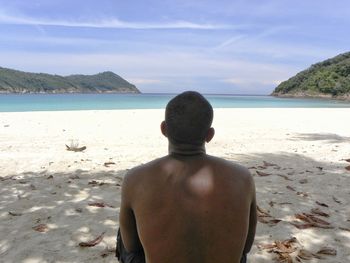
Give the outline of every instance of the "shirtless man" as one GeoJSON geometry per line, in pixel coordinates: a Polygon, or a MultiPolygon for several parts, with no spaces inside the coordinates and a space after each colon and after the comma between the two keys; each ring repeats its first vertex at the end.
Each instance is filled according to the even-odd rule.
{"type": "Polygon", "coordinates": [[[169,139],[168,155],[132,169],[125,176],[122,187],[122,196],[120,212],[120,225],[121,235],[124,245],[119,243],[122,262],[173,263],[233,263],[246,262],[246,255],[250,250],[254,240],[256,224],[256,207],[254,182],[248,170],[240,165],[206,154],[205,147],[205,142],[210,142],[214,135],[214,130],[211,126],[213,118],[213,109],[207,100],[197,92],[184,92],[171,100],[166,107],[165,120],[161,124],[161,133],[169,139]]]}

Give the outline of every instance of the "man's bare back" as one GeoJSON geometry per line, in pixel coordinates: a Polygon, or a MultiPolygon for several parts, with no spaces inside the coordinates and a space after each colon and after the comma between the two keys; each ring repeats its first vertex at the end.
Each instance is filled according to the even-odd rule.
{"type": "MultiPolygon", "coordinates": [[[[130,197],[129,201],[137,221],[138,236],[145,251],[146,262],[153,263],[177,262],[186,263],[226,263],[239,262],[245,246],[249,227],[249,216],[251,207],[254,206],[254,184],[248,171],[242,167],[217,158],[206,155],[197,156],[168,156],[131,170],[125,179],[124,186],[125,196],[130,197]]],[[[132,242],[125,240],[126,247],[132,246],[132,242]]]]}
{"type": "MultiPolygon", "coordinates": [[[[123,242],[127,251],[134,253],[144,251],[146,263],[239,263],[243,255],[249,252],[254,240],[256,221],[256,207],[254,182],[248,170],[240,165],[215,157],[206,154],[204,144],[212,139],[214,135],[214,129],[210,128],[212,117],[210,121],[206,124],[208,112],[197,114],[191,121],[196,123],[197,119],[204,120],[195,124],[203,128],[196,130],[196,126],[186,135],[187,126],[193,125],[188,122],[184,124],[169,113],[161,126],[162,133],[169,139],[169,155],[130,170],[124,179],[122,189],[122,199],[120,213],[120,226],[123,242]],[[176,134],[177,125],[184,128],[179,135],[176,134]],[[192,133],[201,138],[198,143],[192,133]],[[206,132],[198,136],[202,130],[206,132]],[[183,133],[188,137],[181,137],[183,133]]],[[[175,105],[180,104],[180,109],[168,104],[167,111],[176,113],[182,112],[181,120],[192,114],[192,112],[205,107],[211,108],[210,104],[202,97],[197,98],[199,94],[184,94],[185,99],[189,96],[194,102],[183,105],[175,99],[175,105]]]]}

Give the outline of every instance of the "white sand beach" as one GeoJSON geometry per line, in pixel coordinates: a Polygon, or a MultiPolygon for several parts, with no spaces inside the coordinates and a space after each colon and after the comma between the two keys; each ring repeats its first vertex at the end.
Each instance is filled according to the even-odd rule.
{"type": "MultiPolygon", "coordinates": [[[[159,125],[163,118],[163,110],[116,110],[110,111],[34,112],[14,113],[0,113],[0,262],[12,263],[75,262],[117,262],[114,252],[120,200],[120,186],[127,169],[167,154],[167,140],[160,134],[159,125]],[[93,240],[104,232],[102,241],[93,247],[80,247],[79,243],[93,240]],[[66,151],[66,145],[72,142],[88,148],[82,152],[66,151]]],[[[294,263],[298,254],[302,260],[309,257],[306,262],[345,263],[350,262],[350,173],[346,168],[350,163],[344,160],[350,159],[350,109],[276,109],[215,109],[214,124],[216,134],[212,142],[207,145],[207,152],[247,166],[255,178],[258,206],[262,209],[253,248],[249,256],[250,262],[260,263],[283,262],[274,260],[279,255],[290,255],[294,263]],[[257,246],[293,238],[297,238],[290,251],[277,253],[257,246]],[[329,253],[334,255],[315,254],[324,247],[332,249],[329,253]],[[308,218],[314,221],[307,223],[308,218]]]]}

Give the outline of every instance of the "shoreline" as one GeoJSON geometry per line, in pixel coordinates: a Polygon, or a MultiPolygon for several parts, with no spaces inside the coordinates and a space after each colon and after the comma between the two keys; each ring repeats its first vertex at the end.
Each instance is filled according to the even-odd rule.
{"type": "Polygon", "coordinates": [[[313,95],[303,94],[275,94],[273,93],[269,96],[280,98],[292,98],[311,99],[316,99],[336,101],[349,102],[350,104],[350,94],[349,94],[342,96],[334,96],[326,94],[313,95]]]}
{"type": "MultiPolygon", "coordinates": [[[[30,94],[0,95],[0,112],[22,112],[55,111],[70,111],[93,110],[113,110],[160,109],[164,109],[169,100],[174,96],[170,94],[119,94],[80,94],[30,94]]],[[[206,95],[208,100],[212,103],[214,109],[219,109],[224,108],[228,109],[251,108],[257,109],[262,108],[329,108],[350,108],[350,102],[331,99],[324,99],[304,100],[308,98],[299,98],[284,100],[284,97],[266,96],[218,95],[206,95]]]]}
{"type": "Polygon", "coordinates": [[[63,95],[82,94],[130,94],[128,95],[135,94],[143,94],[145,93],[139,92],[132,92],[128,91],[124,92],[105,91],[101,92],[4,92],[0,91],[0,95],[58,95],[62,94],[63,95]]]}
{"type": "MultiPolygon", "coordinates": [[[[104,113],[113,112],[127,112],[158,111],[163,112],[166,110],[163,108],[140,108],[138,109],[91,109],[85,110],[87,109],[67,110],[47,110],[25,111],[0,111],[0,115],[3,114],[30,114],[32,113],[37,114],[63,113],[61,114],[74,113],[97,113],[102,112],[100,113],[106,112],[104,113]]],[[[274,107],[265,107],[247,108],[243,107],[239,108],[214,108],[214,115],[216,111],[248,111],[265,110],[269,111],[278,110],[284,110],[288,111],[295,110],[302,110],[300,111],[307,110],[305,111],[312,110],[329,111],[335,110],[333,111],[346,110],[350,110],[350,105],[348,108],[342,107],[303,107],[305,108],[299,107],[280,107],[282,108],[274,107]]]]}

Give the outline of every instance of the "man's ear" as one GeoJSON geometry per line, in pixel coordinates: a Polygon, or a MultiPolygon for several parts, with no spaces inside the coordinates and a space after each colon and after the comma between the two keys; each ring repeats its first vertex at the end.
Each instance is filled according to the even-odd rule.
{"type": "Polygon", "coordinates": [[[215,134],[215,129],[212,127],[208,130],[207,135],[205,140],[207,143],[211,141],[215,134]]]}
{"type": "Polygon", "coordinates": [[[165,121],[162,121],[161,125],[160,126],[161,132],[166,138],[167,136],[167,127],[165,121]]]}

